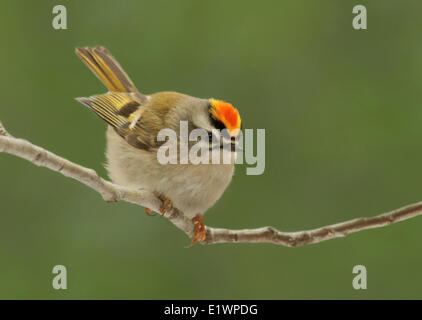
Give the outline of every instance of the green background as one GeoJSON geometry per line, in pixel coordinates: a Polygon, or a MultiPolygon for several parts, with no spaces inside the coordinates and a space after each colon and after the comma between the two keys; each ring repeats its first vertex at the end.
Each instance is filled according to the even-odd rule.
{"type": "MultiPolygon", "coordinates": [[[[422,62],[421,21],[422,1],[340,1],[334,0],[292,1],[194,1],[2,1],[0,7],[0,34],[2,41],[0,56],[0,119],[11,133],[106,175],[103,167],[106,125],[72,98],[104,92],[104,88],[74,54],[74,46],[104,45],[114,54],[143,93],[173,90],[201,97],[216,97],[232,102],[241,112],[244,128],[266,128],[266,170],[262,176],[246,176],[245,166],[238,166],[232,183],[221,199],[205,216],[206,224],[217,227],[244,228],[271,225],[285,231],[305,230],[362,216],[372,216],[422,199],[422,62]],[[368,31],[357,31],[352,28],[352,7],[357,4],[365,4],[368,11],[368,31]],[[52,7],[58,4],[66,5],[68,12],[68,30],[53,30],[52,25],[52,7]]],[[[98,194],[77,182],[9,155],[0,153],[0,298],[22,298],[229,299],[337,298],[342,299],[421,298],[421,240],[422,218],[416,218],[383,228],[360,232],[344,238],[292,249],[268,244],[226,244],[188,248],[189,239],[164,218],[145,216],[143,208],[126,203],[106,204],[98,194]],[[64,264],[68,271],[68,290],[56,291],[51,286],[53,265],[64,264]],[[359,264],[365,265],[368,272],[368,290],[355,291],[352,286],[352,267],[359,264]]]]}

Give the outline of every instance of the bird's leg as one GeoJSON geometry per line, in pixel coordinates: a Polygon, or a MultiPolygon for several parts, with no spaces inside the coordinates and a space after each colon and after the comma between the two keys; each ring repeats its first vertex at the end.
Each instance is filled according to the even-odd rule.
{"type": "Polygon", "coordinates": [[[157,192],[154,192],[154,195],[163,202],[163,204],[160,210],[161,215],[164,216],[165,213],[172,210],[173,208],[173,201],[167,197],[157,192]]]}
{"type": "MultiPolygon", "coordinates": [[[[172,200],[165,196],[157,192],[153,192],[154,195],[163,202],[162,206],[159,212],[163,217],[165,213],[173,209],[173,204],[172,200]]],[[[145,213],[149,216],[155,216],[155,214],[150,213],[153,211],[149,208],[145,208],[145,213]]]]}
{"type": "Polygon", "coordinates": [[[203,215],[199,214],[198,214],[193,218],[191,219],[194,225],[194,228],[195,232],[193,238],[193,240],[191,246],[192,246],[198,242],[205,240],[206,236],[206,233],[205,226],[203,223],[203,215]]]}
{"type": "MultiPolygon", "coordinates": [[[[165,213],[173,209],[173,204],[172,200],[157,192],[153,192],[154,195],[163,202],[163,204],[160,210],[160,213],[163,217],[165,213]]],[[[150,213],[153,211],[149,208],[145,208],[145,213],[149,216],[155,216],[155,214],[150,213]]]]}

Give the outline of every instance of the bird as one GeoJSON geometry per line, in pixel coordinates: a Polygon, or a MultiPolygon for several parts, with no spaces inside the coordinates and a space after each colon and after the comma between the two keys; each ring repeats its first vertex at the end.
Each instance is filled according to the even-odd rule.
{"type": "MultiPolygon", "coordinates": [[[[191,245],[206,240],[206,230],[203,221],[203,214],[217,202],[231,182],[235,167],[235,157],[230,157],[229,162],[217,163],[190,163],[162,164],[157,157],[158,151],[166,143],[158,138],[163,129],[171,129],[177,134],[177,145],[181,145],[181,122],[186,122],[189,134],[195,129],[204,129],[210,141],[214,141],[216,130],[228,132],[231,146],[229,153],[233,155],[242,124],[239,112],[233,105],[225,101],[212,98],[199,98],[172,91],[166,91],[149,94],[141,93],[117,61],[104,46],[76,47],[75,52],[80,58],[108,89],[107,93],[77,98],[75,98],[108,124],[106,132],[106,169],[110,178],[114,183],[131,188],[149,190],[163,202],[160,211],[162,215],[174,208],[182,211],[187,218],[191,219],[194,226],[194,232],[191,245]]],[[[146,213],[151,215],[151,209],[145,208],[146,213]]],[[[190,141],[188,147],[190,151],[193,145],[190,141]]],[[[215,150],[214,144],[209,150],[215,150]]],[[[218,143],[217,149],[223,147],[218,143]]],[[[180,154],[176,159],[181,160],[180,154]]]]}

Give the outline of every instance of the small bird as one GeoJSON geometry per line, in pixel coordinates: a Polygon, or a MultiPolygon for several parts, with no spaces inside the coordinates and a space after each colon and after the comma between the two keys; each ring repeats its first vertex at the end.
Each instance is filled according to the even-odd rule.
{"type": "MultiPolygon", "coordinates": [[[[215,129],[221,130],[228,129],[232,146],[241,129],[241,121],[238,110],[229,103],[221,100],[198,98],[175,92],[160,92],[148,95],[140,93],[114,57],[103,46],[76,48],[75,52],[108,89],[108,93],[75,99],[88,107],[108,124],[106,155],[107,160],[106,167],[110,178],[113,182],[127,187],[150,190],[164,203],[159,213],[163,215],[174,206],[180,210],[194,223],[195,231],[192,241],[192,245],[207,238],[202,216],[220,198],[232,179],[234,172],[234,156],[230,161],[218,164],[193,163],[161,164],[157,158],[157,151],[166,142],[156,138],[162,129],[171,129],[178,134],[176,143],[180,144],[180,135],[181,121],[186,121],[189,133],[199,128],[207,131],[210,142],[214,137],[215,129]]],[[[230,151],[233,155],[236,151],[231,147],[230,151]]],[[[149,214],[151,210],[147,208],[145,213],[149,214]]],[[[189,149],[193,146],[189,141],[189,149]]]]}

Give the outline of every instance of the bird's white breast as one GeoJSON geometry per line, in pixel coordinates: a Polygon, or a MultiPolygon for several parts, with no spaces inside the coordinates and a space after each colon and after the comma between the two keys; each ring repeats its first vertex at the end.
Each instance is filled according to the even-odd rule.
{"type": "Polygon", "coordinates": [[[118,136],[112,128],[108,128],[107,133],[107,145],[106,156],[108,161],[107,168],[110,178],[116,183],[125,186],[135,188],[142,188],[158,192],[171,199],[175,207],[182,211],[187,217],[192,218],[198,214],[202,214],[213,205],[219,199],[230,182],[234,172],[234,164],[200,164],[196,165],[190,164],[171,164],[161,165],[158,161],[155,153],[137,149],[127,144],[125,140],[118,136]]]}

